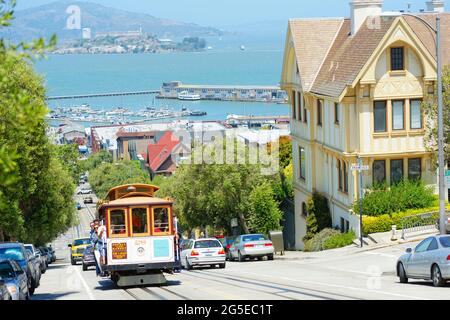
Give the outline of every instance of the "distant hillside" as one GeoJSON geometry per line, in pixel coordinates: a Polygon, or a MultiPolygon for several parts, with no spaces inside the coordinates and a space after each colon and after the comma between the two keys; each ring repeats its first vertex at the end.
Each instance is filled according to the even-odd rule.
{"type": "Polygon", "coordinates": [[[0,32],[0,36],[5,36],[13,41],[28,40],[42,36],[47,38],[51,35],[56,33],[61,42],[68,40],[77,39],[81,37],[81,30],[66,30],[66,22],[70,15],[65,10],[71,5],[75,5],[80,7],[81,11],[81,28],[91,28],[93,36],[98,32],[129,31],[134,31],[142,28],[142,31],[160,37],[212,36],[223,34],[220,30],[213,28],[200,26],[196,24],[157,18],[147,14],[129,12],[96,4],[91,2],[71,1],[60,1],[57,2],[16,12],[14,21],[12,26],[0,32]]]}

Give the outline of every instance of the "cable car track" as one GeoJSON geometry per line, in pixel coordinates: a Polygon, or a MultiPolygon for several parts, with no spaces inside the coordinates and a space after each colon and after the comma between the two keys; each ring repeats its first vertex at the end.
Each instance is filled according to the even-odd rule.
{"type": "MultiPolygon", "coordinates": [[[[158,299],[159,300],[174,300],[153,291],[150,288],[146,287],[137,287],[135,288],[124,289],[125,292],[131,296],[135,300],[146,300],[141,297],[131,290],[134,289],[139,289],[144,292],[158,299]]],[[[158,288],[175,296],[183,300],[190,300],[192,299],[188,297],[178,293],[172,291],[164,287],[158,286],[160,287],[155,287],[153,288],[158,288]]]]}

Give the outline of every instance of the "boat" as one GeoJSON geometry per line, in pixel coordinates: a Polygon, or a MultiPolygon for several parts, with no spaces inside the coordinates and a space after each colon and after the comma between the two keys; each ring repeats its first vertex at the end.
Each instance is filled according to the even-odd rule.
{"type": "Polygon", "coordinates": [[[201,100],[201,96],[198,94],[192,94],[186,91],[184,91],[178,94],[178,98],[179,100],[183,100],[196,101],[201,100]]]}
{"type": "Polygon", "coordinates": [[[201,111],[192,111],[190,114],[190,116],[206,116],[207,114],[207,112],[201,111]]]}
{"type": "Polygon", "coordinates": [[[247,48],[243,45],[241,45],[240,48],[241,51],[245,51],[246,49],[247,48]]]}

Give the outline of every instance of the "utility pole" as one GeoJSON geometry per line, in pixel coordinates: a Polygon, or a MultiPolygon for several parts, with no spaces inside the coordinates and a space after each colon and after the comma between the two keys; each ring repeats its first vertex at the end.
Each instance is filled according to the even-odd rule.
{"type": "Polygon", "coordinates": [[[358,173],[359,171],[359,192],[360,210],[360,241],[361,249],[363,246],[363,186],[362,167],[363,164],[361,156],[358,159],[358,166],[360,167],[358,173]]]}

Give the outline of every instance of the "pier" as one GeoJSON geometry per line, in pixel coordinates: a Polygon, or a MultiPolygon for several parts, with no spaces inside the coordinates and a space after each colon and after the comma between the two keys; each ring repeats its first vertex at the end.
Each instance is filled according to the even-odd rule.
{"type": "Polygon", "coordinates": [[[151,95],[158,94],[161,92],[158,90],[153,90],[152,91],[148,91],[126,92],[121,92],[107,93],[87,94],[77,95],[57,96],[47,97],[46,99],[47,101],[56,100],[83,99],[90,98],[109,97],[122,96],[143,95],[151,95]]]}
{"type": "Polygon", "coordinates": [[[244,86],[238,85],[198,85],[184,84],[179,81],[173,81],[171,82],[163,83],[161,90],[157,97],[161,99],[180,99],[180,95],[194,95],[199,96],[199,100],[233,101],[250,102],[286,103],[288,98],[287,93],[276,86],[266,86],[248,85],[244,86]]]}

